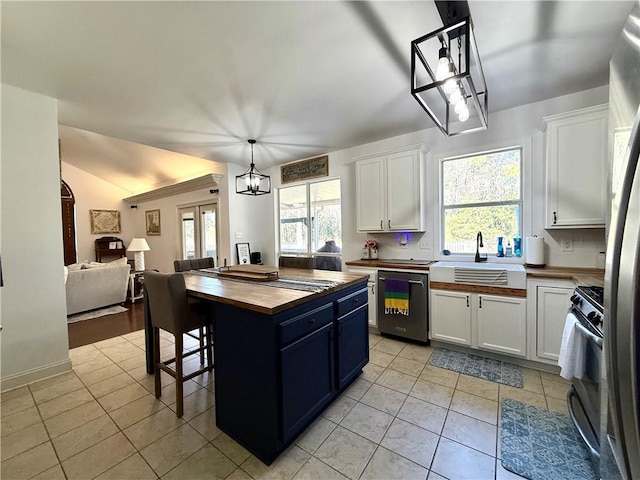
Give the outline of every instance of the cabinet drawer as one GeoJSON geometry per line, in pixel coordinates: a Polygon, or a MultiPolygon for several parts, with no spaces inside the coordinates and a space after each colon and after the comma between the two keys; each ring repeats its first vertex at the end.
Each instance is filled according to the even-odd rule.
{"type": "Polygon", "coordinates": [[[333,305],[330,303],[313,310],[287,320],[280,324],[281,341],[281,345],[285,345],[333,321],[333,305]]]}
{"type": "Polygon", "coordinates": [[[337,317],[340,317],[361,306],[367,303],[368,297],[368,290],[365,288],[350,295],[340,299],[337,302],[337,317]]]}

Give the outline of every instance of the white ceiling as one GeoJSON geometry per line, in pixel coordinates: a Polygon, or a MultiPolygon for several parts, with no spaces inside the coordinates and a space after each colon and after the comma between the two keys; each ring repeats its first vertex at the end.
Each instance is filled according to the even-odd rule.
{"type": "MultiPolygon", "coordinates": [[[[63,146],[77,142],[68,161],[131,191],[141,191],[143,183],[166,183],[170,178],[189,177],[207,166],[180,156],[158,163],[157,154],[132,156],[128,142],[120,142],[110,155],[96,150],[97,138],[91,132],[205,159],[249,165],[248,138],[257,138],[255,157],[259,169],[434,126],[410,94],[410,41],[443,25],[432,1],[340,2],[152,2],[2,2],[2,82],[59,99],[59,119],[63,146]],[[137,177],[140,185],[129,185],[137,177]]],[[[490,112],[602,85],[608,82],[608,62],[620,31],[632,7],[632,1],[471,1],[470,7],[489,92],[490,112]]]]}

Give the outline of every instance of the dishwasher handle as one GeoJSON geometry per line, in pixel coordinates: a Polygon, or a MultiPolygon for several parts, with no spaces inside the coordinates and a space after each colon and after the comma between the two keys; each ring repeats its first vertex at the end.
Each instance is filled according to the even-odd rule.
{"type": "MultiPolygon", "coordinates": [[[[423,289],[425,285],[424,285],[423,281],[413,280],[406,280],[411,284],[419,284],[423,289]]],[[[380,277],[379,275],[378,280],[383,281],[387,280],[386,279],[386,277],[380,277]]]]}

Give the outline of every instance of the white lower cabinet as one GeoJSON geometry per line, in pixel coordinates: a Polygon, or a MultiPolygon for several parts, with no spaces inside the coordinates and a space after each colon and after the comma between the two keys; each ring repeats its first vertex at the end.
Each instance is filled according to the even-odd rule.
{"type": "Polygon", "coordinates": [[[369,276],[367,287],[368,287],[368,323],[370,327],[377,328],[378,325],[377,320],[377,269],[357,268],[351,267],[347,270],[351,273],[365,275],[369,276]]]}
{"type": "Polygon", "coordinates": [[[526,298],[432,289],[430,295],[431,317],[431,338],[435,340],[503,353],[515,356],[526,357],[527,350],[526,298]]]}

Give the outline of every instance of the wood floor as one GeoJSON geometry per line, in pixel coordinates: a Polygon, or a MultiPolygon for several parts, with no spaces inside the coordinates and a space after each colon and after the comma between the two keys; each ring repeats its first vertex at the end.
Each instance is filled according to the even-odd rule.
{"type": "Polygon", "coordinates": [[[135,303],[125,302],[123,307],[127,308],[127,312],[100,317],[93,319],[76,322],[68,324],[69,349],[93,343],[103,340],[139,330],[144,329],[143,301],[139,300],[135,303]]]}

